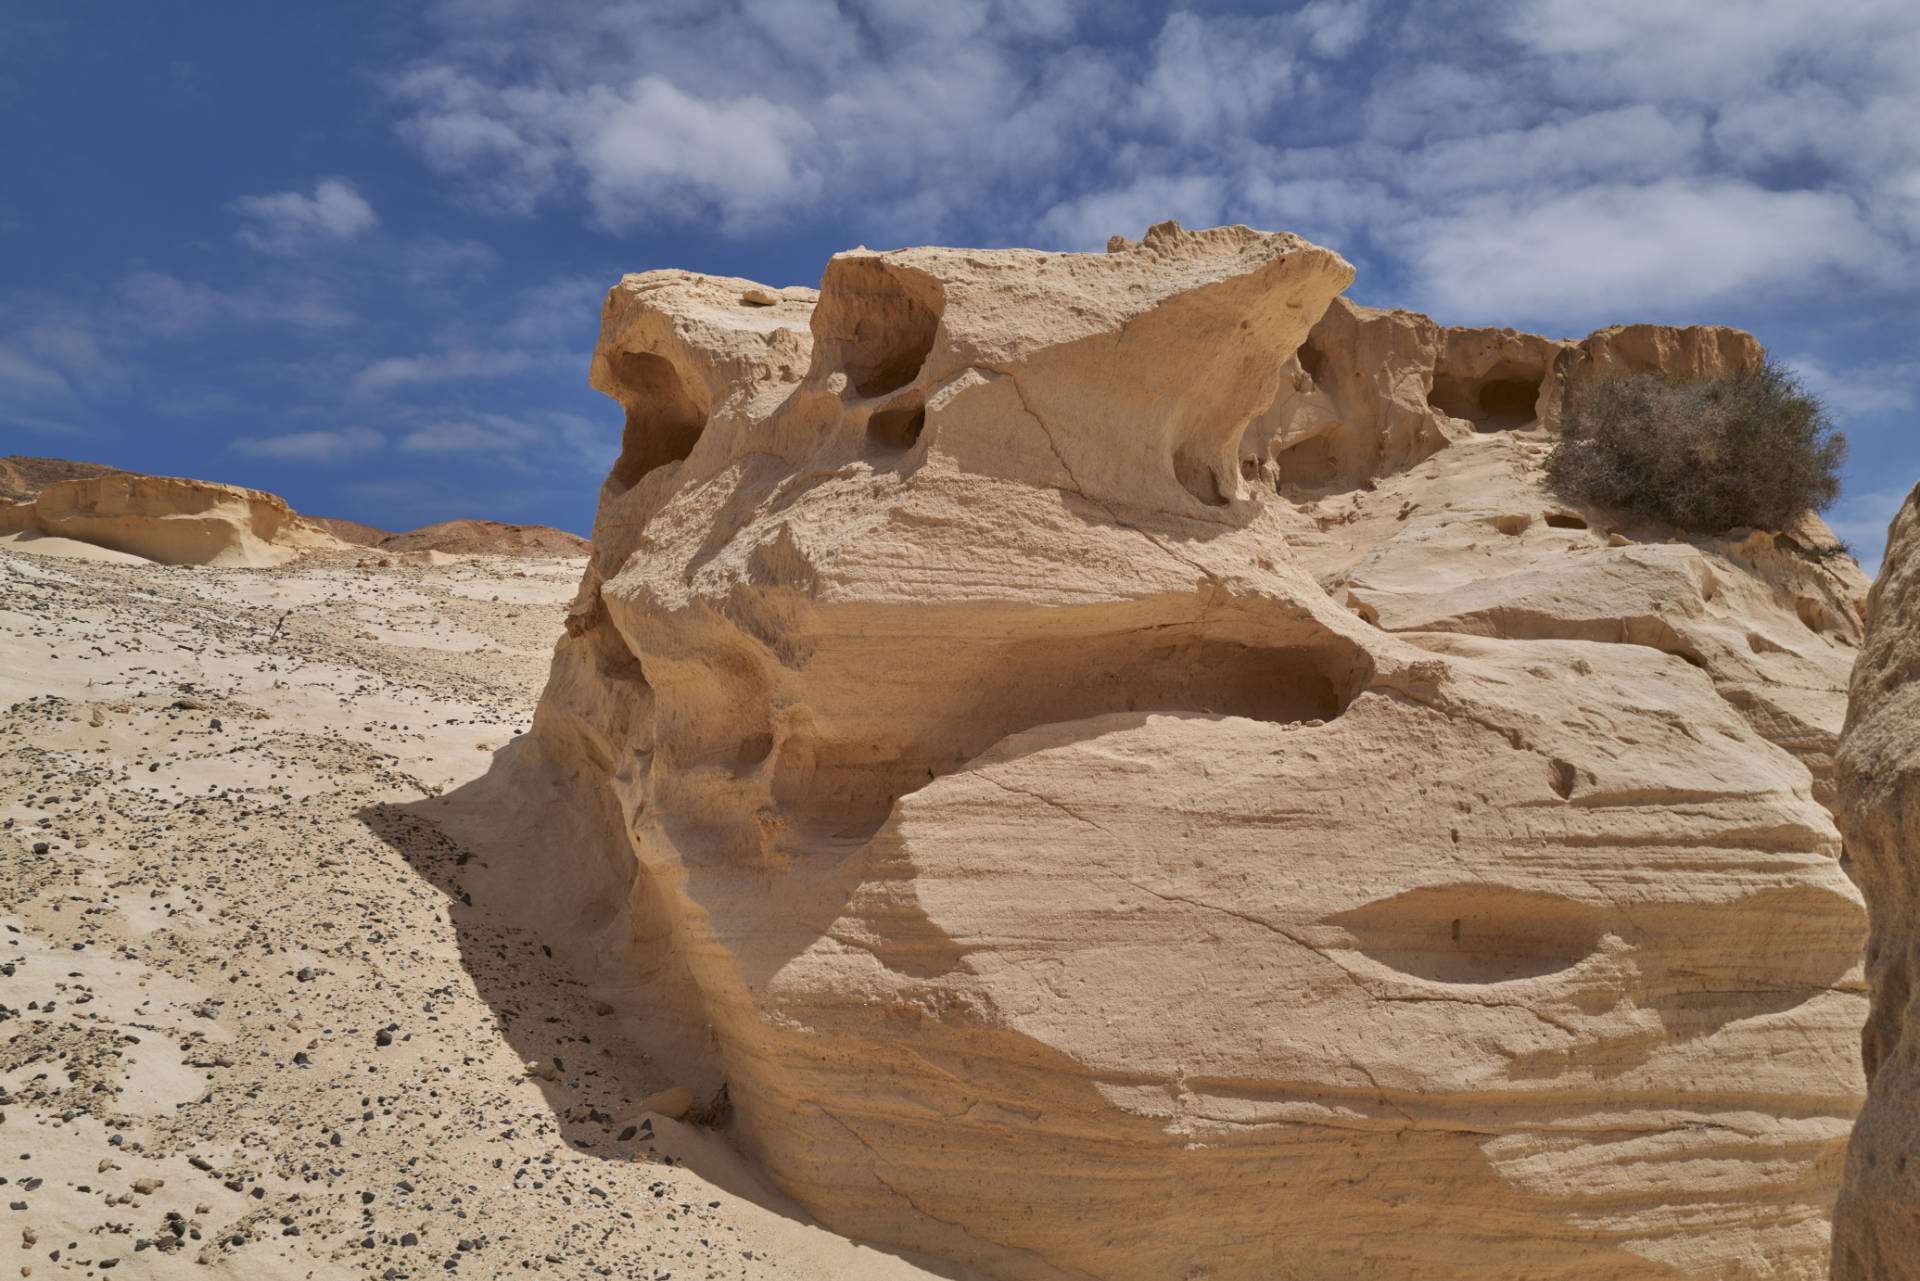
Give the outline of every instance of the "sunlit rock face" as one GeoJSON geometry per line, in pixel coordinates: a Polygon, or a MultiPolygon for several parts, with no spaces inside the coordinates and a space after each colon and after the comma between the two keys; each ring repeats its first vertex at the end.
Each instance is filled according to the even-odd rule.
{"type": "Polygon", "coordinates": [[[0,501],[0,532],[67,538],[133,554],[162,564],[264,567],[285,564],[306,550],[338,550],[344,546],[324,529],[293,512],[282,498],[269,493],[215,482],[112,471],[103,475],[55,481],[19,502],[0,501]]]}
{"type": "Polygon", "coordinates": [[[1848,1150],[1844,1187],[1835,1216],[1832,1267],[1834,1281],[1873,1281],[1920,1276],[1920,1111],[1920,1026],[1913,1009],[1916,976],[1920,974],[1920,488],[1915,489],[1892,522],[1882,571],[1872,590],[1869,631],[1853,676],[1848,716],[1839,756],[1840,814],[1853,869],[1867,900],[1871,918],[1866,970],[1873,1007],[1860,1044],[1871,1091],[1848,1150]]]}
{"type": "Polygon", "coordinates": [[[1859,638],[1858,573],[1771,531],[1689,542],[1547,497],[1538,466],[1562,344],[1509,331],[1454,331],[1337,301],[1353,272],[1338,255],[1289,235],[1164,225],[1096,256],[928,248],[834,257],[818,293],[664,270],[626,278],[608,295],[592,381],[627,407],[627,439],[602,494],[594,553],[525,758],[547,827],[517,868],[525,907],[574,955],[630,980],[657,1012],[643,1033],[705,1093],[727,1085],[733,1138],[830,1227],[1006,1278],[1581,1278],[1818,1276],[1849,1122],[1860,1101],[1861,909],[1809,771],[1729,690],[1768,682],[1749,634],[1796,658],[1807,717],[1838,727],[1845,667],[1859,638]],[[1342,426],[1303,426],[1312,395],[1342,426]]]}

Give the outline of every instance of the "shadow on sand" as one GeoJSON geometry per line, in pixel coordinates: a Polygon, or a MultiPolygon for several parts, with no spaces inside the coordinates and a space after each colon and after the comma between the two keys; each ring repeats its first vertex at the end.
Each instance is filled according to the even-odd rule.
{"type": "MultiPolygon", "coordinates": [[[[698,1094],[684,1122],[637,1110],[638,1103],[677,1084],[672,1044],[685,1028],[651,1026],[632,988],[582,981],[564,954],[514,918],[524,915],[508,895],[488,895],[488,860],[511,858],[516,821],[505,801],[516,784],[515,761],[525,743],[516,742],[495,755],[487,774],[447,793],[412,802],[372,804],[356,812],[361,822],[442,895],[458,941],[461,962],[507,1043],[522,1062],[537,1066],[528,1081],[539,1088],[564,1144],[581,1155],[619,1163],[651,1159],[685,1168],[718,1189],[811,1230],[828,1232],[792,1200],[772,1187],[725,1136],[731,1119],[724,1086],[698,1094]]],[[[929,1275],[968,1281],[978,1274],[930,1256],[863,1242],[861,1247],[898,1258],[929,1275]]]]}

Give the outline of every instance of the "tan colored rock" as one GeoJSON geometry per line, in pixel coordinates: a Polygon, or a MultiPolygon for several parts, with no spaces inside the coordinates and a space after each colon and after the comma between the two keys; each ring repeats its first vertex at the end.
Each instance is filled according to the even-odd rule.
{"type": "Polygon", "coordinates": [[[1819,799],[1831,804],[1832,755],[1845,711],[1844,690],[1862,637],[1866,579],[1818,517],[1807,513],[1791,532],[1740,531],[1700,538],[1602,509],[1572,508],[1544,491],[1538,463],[1545,444],[1482,438],[1457,447],[1391,479],[1371,497],[1375,517],[1302,537],[1325,545],[1301,548],[1329,588],[1370,621],[1393,632],[1458,632],[1513,639],[1562,639],[1639,644],[1675,655],[1705,672],[1719,693],[1762,735],[1795,754],[1812,772],[1819,799]]]}
{"type": "Polygon", "coordinates": [[[1576,345],[1566,344],[1556,357],[1542,399],[1543,417],[1552,422],[1565,412],[1569,396],[1583,383],[1611,374],[1625,375],[1654,372],[1685,380],[1716,377],[1756,367],[1764,358],[1764,349],[1748,332],[1721,326],[1675,327],[1648,323],[1600,329],[1576,345]]]}
{"type": "Polygon", "coordinates": [[[1920,1027],[1913,1010],[1913,991],[1920,966],[1920,723],[1920,488],[1915,488],[1891,524],[1883,569],[1872,590],[1866,639],[1853,675],[1847,720],[1839,754],[1840,817],[1853,874],[1865,894],[1870,916],[1866,969],[1872,1009],[1860,1044],[1870,1091],[1847,1152],[1844,1186],[1835,1211],[1832,1262],[1833,1281],[1882,1281],[1920,1276],[1920,1226],[1913,1217],[1920,1189],[1920,1027]]]}
{"type": "Polygon", "coordinates": [[[1244,437],[1242,471],[1277,486],[1350,489],[1383,472],[1411,465],[1473,429],[1469,423],[1457,423],[1430,402],[1436,369],[1447,346],[1446,331],[1423,314],[1365,308],[1340,298],[1334,300],[1287,366],[1280,394],[1244,437]]]}
{"type": "Polygon", "coordinates": [[[0,513],[0,531],[35,533],[98,545],[161,563],[257,567],[284,564],[303,550],[344,547],[331,534],[296,515],[281,498],[266,492],[206,481],[118,472],[48,483],[30,500],[0,513]]]}
{"type": "Polygon", "coordinates": [[[438,523],[403,533],[386,535],[373,545],[386,552],[435,551],[452,555],[499,555],[523,557],[559,557],[585,555],[591,550],[588,541],[566,531],[542,525],[524,525],[463,518],[438,523]]]}
{"type": "Polygon", "coordinates": [[[1613,326],[1579,341],[1557,340],[1506,328],[1441,326],[1420,312],[1367,308],[1337,298],[1287,366],[1280,393],[1242,441],[1242,473],[1295,493],[1350,490],[1417,463],[1469,434],[1547,428],[1557,425],[1577,387],[1607,375],[1658,371],[1687,380],[1717,376],[1757,365],[1765,354],[1750,334],[1724,327],[1613,326]]]}
{"type": "MultiPolygon", "coordinates": [[[[1765,735],[1731,690],[1777,680],[1738,627],[1763,596],[1826,570],[1777,540],[1613,548],[1541,488],[1537,432],[1484,431],[1428,402],[1440,370],[1482,415],[1520,411],[1519,396],[1465,385],[1546,379],[1551,343],[1334,303],[1352,268],[1295,236],[1163,225],[1100,256],[926,249],[836,256],[803,332],[779,309],[740,306],[752,283],[661,271],[628,277],[608,295],[592,381],[627,407],[624,449],[602,493],[593,557],[516,777],[509,895],[566,955],[655,1002],[647,1050],[699,1095],[727,1087],[737,1139],[787,1192],[836,1229],[1009,1278],[1818,1276],[1842,1146],[1863,1086],[1850,1049],[1863,1015],[1860,906],[1806,764],[1765,735]],[[1324,439],[1322,494],[1285,496],[1265,472],[1324,439]],[[1552,579],[1572,565],[1603,589],[1612,627],[1552,579]],[[1347,334],[1301,386],[1307,335],[1347,334]]],[[[1840,706],[1824,636],[1771,597],[1751,628],[1786,651],[1811,723],[1840,706]]],[[[1847,587],[1820,582],[1808,599],[1836,611],[1847,587]]]]}

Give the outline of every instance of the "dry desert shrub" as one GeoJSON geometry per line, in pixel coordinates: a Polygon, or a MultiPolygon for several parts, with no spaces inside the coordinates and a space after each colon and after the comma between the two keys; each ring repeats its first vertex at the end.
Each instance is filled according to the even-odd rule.
{"type": "Polygon", "coordinates": [[[1676,381],[1656,373],[1604,377],[1576,393],[1546,464],[1549,482],[1567,498],[1615,508],[1698,532],[1716,532],[1742,526],[1779,530],[1804,510],[1825,510],[1838,496],[1847,445],[1820,401],[1789,372],[1770,359],[1756,369],[1704,380],[1676,381]]]}

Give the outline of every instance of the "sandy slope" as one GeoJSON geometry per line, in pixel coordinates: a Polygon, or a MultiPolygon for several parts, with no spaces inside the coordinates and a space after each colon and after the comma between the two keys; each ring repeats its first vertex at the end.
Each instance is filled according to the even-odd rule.
{"type": "Polygon", "coordinates": [[[912,1278],[935,1274],[804,1224],[708,1130],[628,1113],[670,1081],[649,1061],[643,1028],[465,887],[486,853],[456,844],[436,820],[439,794],[473,779],[528,722],[580,561],[468,558],[445,564],[356,568],[353,555],[312,556],[275,571],[172,568],[76,555],[51,540],[0,545],[0,1015],[0,1244],[26,1276],[497,1277],[531,1271],[569,1277],[912,1278]]]}

